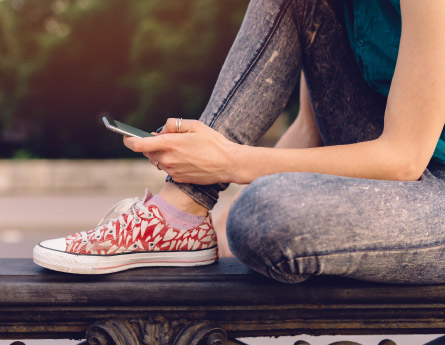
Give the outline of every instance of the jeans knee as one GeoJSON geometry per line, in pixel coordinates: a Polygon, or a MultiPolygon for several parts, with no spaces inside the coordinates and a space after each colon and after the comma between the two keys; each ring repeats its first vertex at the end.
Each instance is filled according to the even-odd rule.
{"type": "Polygon", "coordinates": [[[227,236],[232,252],[241,253],[254,242],[258,242],[254,239],[263,231],[257,225],[267,223],[267,218],[269,215],[264,212],[264,205],[267,201],[267,180],[263,177],[256,180],[247,187],[243,191],[235,202],[231,206],[227,221],[227,236]]]}
{"type": "Polygon", "coordinates": [[[279,174],[260,178],[247,187],[231,207],[227,222],[227,235],[230,248],[236,257],[255,270],[276,280],[287,283],[298,283],[310,277],[302,272],[308,271],[301,266],[305,261],[298,261],[293,256],[293,252],[288,245],[289,241],[282,233],[290,233],[287,229],[289,225],[285,216],[279,213],[285,208],[280,204],[279,193],[275,194],[274,183],[279,181],[279,174]]]}
{"type": "Polygon", "coordinates": [[[246,191],[245,189],[240,196],[232,205],[228,215],[226,229],[229,246],[231,250],[237,257],[241,259],[241,257],[251,242],[249,238],[252,234],[253,228],[252,230],[253,218],[255,217],[250,210],[252,202],[255,202],[250,195],[249,186],[246,191]]]}

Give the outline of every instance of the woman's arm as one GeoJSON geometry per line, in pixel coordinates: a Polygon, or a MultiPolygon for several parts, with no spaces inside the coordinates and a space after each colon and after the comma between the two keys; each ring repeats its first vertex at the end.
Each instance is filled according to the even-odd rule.
{"type": "Polygon", "coordinates": [[[349,145],[300,150],[277,150],[250,148],[244,147],[240,152],[238,163],[251,168],[242,170],[242,175],[235,173],[237,182],[250,181],[261,175],[284,171],[306,171],[365,178],[396,180],[415,180],[419,178],[430,160],[445,122],[445,2],[432,0],[419,1],[413,0],[401,0],[402,18],[402,34],[399,55],[386,110],[384,132],[377,140],[349,145]],[[255,169],[250,166],[257,161],[255,169]]]}
{"type": "MultiPolygon", "coordinates": [[[[196,121],[183,121],[183,129],[188,133],[163,135],[146,139],[125,138],[125,144],[134,151],[143,152],[151,159],[159,162],[159,166],[170,174],[178,182],[209,184],[217,182],[231,182],[246,184],[261,176],[281,172],[313,172],[372,179],[403,180],[415,180],[419,178],[426,167],[434,151],[445,122],[445,1],[429,0],[402,0],[402,34],[398,60],[388,100],[383,134],[375,140],[349,145],[295,149],[273,148],[261,148],[235,144],[227,140],[219,133],[196,121]]],[[[169,120],[166,125],[164,134],[175,132],[174,120],[169,120]]]]}

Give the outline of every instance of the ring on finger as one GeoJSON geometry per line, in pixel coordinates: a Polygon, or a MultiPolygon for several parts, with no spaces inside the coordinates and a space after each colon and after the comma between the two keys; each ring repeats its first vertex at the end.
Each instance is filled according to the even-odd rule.
{"type": "Polygon", "coordinates": [[[155,161],[154,164],[158,170],[162,170],[159,168],[159,162],[157,161],[155,161]]]}
{"type": "Polygon", "coordinates": [[[182,118],[176,118],[176,127],[177,133],[181,133],[181,130],[182,118]]]}

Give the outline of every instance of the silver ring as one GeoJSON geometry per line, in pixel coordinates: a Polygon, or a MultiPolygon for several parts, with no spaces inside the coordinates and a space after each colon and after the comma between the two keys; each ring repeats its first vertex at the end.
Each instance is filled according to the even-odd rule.
{"type": "Polygon", "coordinates": [[[176,127],[177,133],[181,133],[181,130],[182,118],[176,118],[176,127]]]}
{"type": "Polygon", "coordinates": [[[155,161],[154,164],[158,170],[162,170],[159,168],[159,162],[157,161],[155,161]]]}

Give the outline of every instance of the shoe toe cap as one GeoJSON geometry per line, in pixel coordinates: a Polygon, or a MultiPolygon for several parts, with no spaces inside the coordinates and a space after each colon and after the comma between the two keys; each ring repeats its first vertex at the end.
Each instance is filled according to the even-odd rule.
{"type": "Polygon", "coordinates": [[[66,243],[65,238],[58,238],[56,239],[45,240],[45,241],[39,243],[40,246],[45,248],[60,251],[65,251],[66,249],[66,243]]]}

